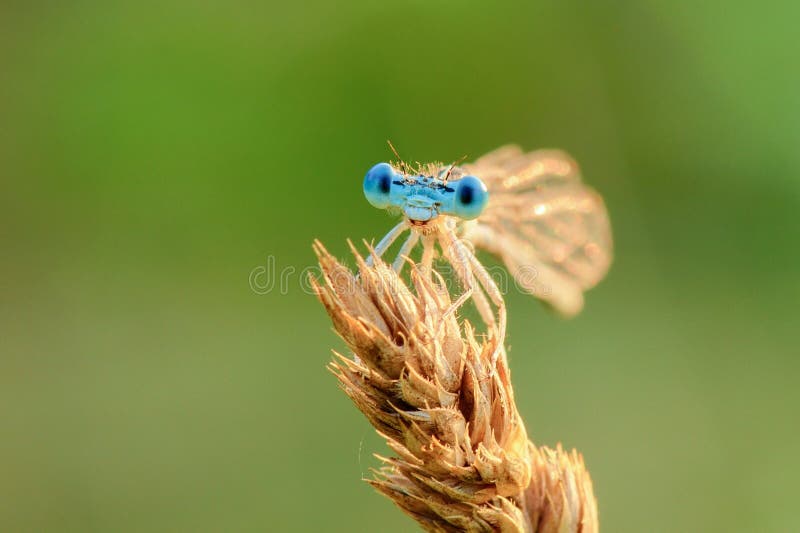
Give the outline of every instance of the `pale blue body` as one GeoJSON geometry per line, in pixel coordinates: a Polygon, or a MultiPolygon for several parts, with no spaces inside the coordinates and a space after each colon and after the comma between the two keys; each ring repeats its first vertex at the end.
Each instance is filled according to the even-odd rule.
{"type": "Polygon", "coordinates": [[[456,180],[445,181],[443,175],[447,170],[440,172],[439,176],[405,176],[397,172],[387,163],[379,163],[368,171],[364,180],[364,192],[367,199],[373,206],[383,209],[399,208],[412,222],[425,223],[434,219],[440,214],[455,216],[467,220],[477,218],[482,212],[488,201],[487,188],[480,179],[474,176],[464,176],[456,180]]]}

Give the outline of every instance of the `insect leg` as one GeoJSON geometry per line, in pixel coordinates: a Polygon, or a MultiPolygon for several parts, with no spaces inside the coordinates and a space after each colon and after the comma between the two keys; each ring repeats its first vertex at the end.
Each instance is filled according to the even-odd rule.
{"type": "Polygon", "coordinates": [[[501,291],[500,291],[495,282],[484,266],[480,262],[475,255],[470,253],[467,257],[471,266],[474,275],[478,280],[481,285],[486,291],[493,303],[499,307],[504,306],[504,302],[501,291]]]}
{"type": "Polygon", "coordinates": [[[407,224],[404,220],[398,224],[387,233],[375,247],[372,253],[366,259],[366,263],[368,266],[372,266],[375,258],[380,258],[386,250],[390,247],[403,231],[407,228],[407,224]]]}
{"type": "Polygon", "coordinates": [[[457,274],[466,288],[472,291],[473,300],[478,311],[484,321],[487,325],[494,326],[495,322],[494,314],[486,297],[482,290],[477,290],[477,285],[474,278],[472,266],[469,257],[473,253],[450,232],[445,231],[440,234],[440,244],[448,260],[455,269],[457,274]]]}
{"type": "Polygon", "coordinates": [[[463,238],[467,240],[473,244],[475,248],[480,248],[502,258],[502,251],[500,247],[501,243],[497,236],[501,234],[482,223],[474,223],[467,226],[463,238]]]}
{"type": "Polygon", "coordinates": [[[421,269],[425,274],[426,276],[430,276],[432,268],[433,257],[435,252],[435,237],[432,235],[425,235],[423,238],[423,251],[421,263],[421,269]]]}
{"type": "Polygon", "coordinates": [[[450,317],[450,315],[454,313],[472,296],[474,292],[472,288],[468,288],[465,292],[442,313],[438,327],[435,333],[438,335],[445,323],[446,319],[450,317]]]}
{"type": "Polygon", "coordinates": [[[406,258],[417,243],[419,239],[419,233],[412,230],[409,236],[402,246],[392,266],[396,273],[400,273],[405,262],[406,258]]]}
{"type": "MultiPolygon", "coordinates": [[[[502,294],[496,284],[487,271],[474,254],[469,254],[468,258],[474,275],[491,300],[498,308],[498,332],[500,340],[505,338],[507,321],[506,310],[502,294]]],[[[494,364],[499,353],[496,351],[493,357],[492,363],[494,364]]]]}

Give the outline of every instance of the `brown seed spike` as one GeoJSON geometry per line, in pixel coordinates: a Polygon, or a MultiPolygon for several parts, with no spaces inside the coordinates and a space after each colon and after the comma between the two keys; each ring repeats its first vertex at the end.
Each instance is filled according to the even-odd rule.
{"type": "Polygon", "coordinates": [[[334,328],[353,352],[352,359],[338,354],[328,366],[345,392],[387,442],[395,458],[378,457],[384,464],[368,482],[419,523],[426,532],[455,532],[596,533],[598,529],[597,509],[591,480],[579,453],[534,446],[528,437],[516,406],[502,341],[491,325],[486,336],[477,337],[468,320],[459,321],[441,277],[422,274],[414,264],[410,288],[389,266],[379,260],[369,267],[353,247],[358,267],[358,276],[343,266],[317,241],[314,245],[323,275],[311,285],[333,321],[334,328]],[[503,355],[492,364],[492,355],[498,345],[503,355]]]}

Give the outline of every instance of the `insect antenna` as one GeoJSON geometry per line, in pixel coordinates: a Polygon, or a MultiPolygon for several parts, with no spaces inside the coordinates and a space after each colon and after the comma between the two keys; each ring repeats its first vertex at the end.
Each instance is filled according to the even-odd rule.
{"type": "Polygon", "coordinates": [[[443,177],[443,182],[446,184],[449,178],[454,167],[462,162],[467,159],[468,155],[465,155],[460,158],[452,163],[448,169],[448,170],[444,178],[443,177]]]}
{"type": "Polygon", "coordinates": [[[387,139],[387,143],[394,155],[397,159],[400,166],[400,168],[403,173],[404,181],[408,181],[407,174],[407,166],[400,156],[395,147],[390,140],[387,139]]]}

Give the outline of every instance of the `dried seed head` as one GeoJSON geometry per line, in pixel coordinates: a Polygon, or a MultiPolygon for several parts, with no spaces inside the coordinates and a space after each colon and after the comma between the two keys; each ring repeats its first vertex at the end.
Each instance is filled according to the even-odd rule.
{"type": "Polygon", "coordinates": [[[460,324],[443,281],[412,267],[411,288],[383,261],[369,267],[354,249],[359,275],[344,267],[316,241],[315,246],[324,278],[310,281],[339,333],[355,356],[351,358],[338,354],[329,367],[345,392],[385,439],[397,457],[381,459],[384,465],[369,482],[430,531],[522,531],[597,532],[597,512],[591,482],[579,455],[535,447],[529,440],[515,403],[505,353],[491,366],[498,336],[494,330],[479,338],[467,320],[460,324]]]}

